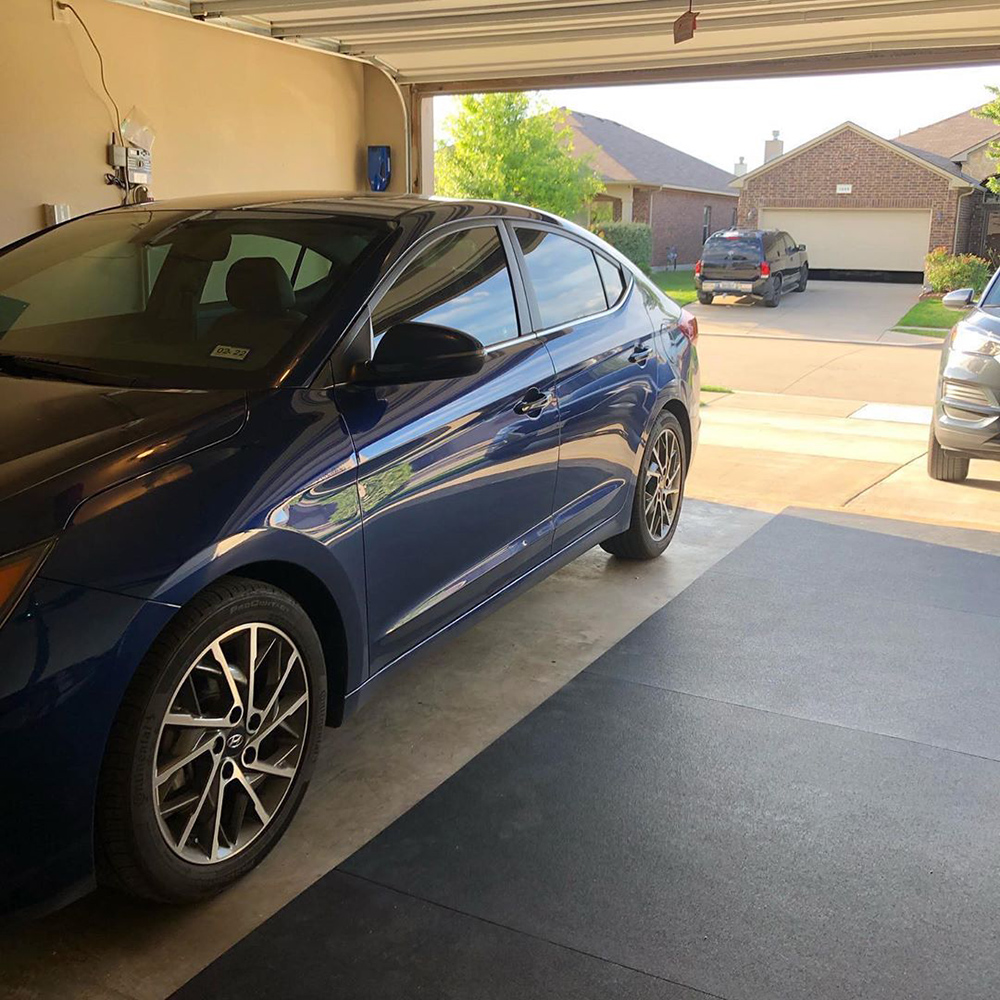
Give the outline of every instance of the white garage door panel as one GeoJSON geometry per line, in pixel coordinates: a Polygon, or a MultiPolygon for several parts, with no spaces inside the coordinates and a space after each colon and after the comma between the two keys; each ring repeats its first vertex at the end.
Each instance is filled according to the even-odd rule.
{"type": "Polygon", "coordinates": [[[923,210],[856,210],[772,209],[761,209],[761,228],[786,230],[797,242],[806,244],[810,266],[814,269],[843,269],[923,271],[930,233],[930,212],[923,210]]]}

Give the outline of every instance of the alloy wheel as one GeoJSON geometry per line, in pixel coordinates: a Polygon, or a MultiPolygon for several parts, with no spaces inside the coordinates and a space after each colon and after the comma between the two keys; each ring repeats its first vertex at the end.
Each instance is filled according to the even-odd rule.
{"type": "Polygon", "coordinates": [[[189,666],[172,695],[159,732],[153,766],[154,803],[159,829],[171,851],[190,863],[208,865],[226,861],[250,845],[267,828],[277,814],[298,772],[308,728],[310,691],[306,669],[300,651],[288,635],[273,626],[255,621],[232,629],[212,641],[189,666]]]}
{"type": "Polygon", "coordinates": [[[644,487],[644,514],[646,526],[652,539],[657,542],[662,541],[670,531],[678,509],[682,484],[682,453],[679,440],[673,428],[667,426],[659,434],[652,446],[647,464],[644,487]]]}

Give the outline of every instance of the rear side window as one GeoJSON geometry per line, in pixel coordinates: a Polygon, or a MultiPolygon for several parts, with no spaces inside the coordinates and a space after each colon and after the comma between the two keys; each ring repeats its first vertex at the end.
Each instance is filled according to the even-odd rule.
{"type": "Polygon", "coordinates": [[[753,262],[759,262],[761,258],[761,242],[756,236],[715,236],[709,239],[704,248],[702,256],[703,262],[714,264],[753,262]]]}
{"type": "Polygon", "coordinates": [[[613,306],[621,299],[625,286],[624,280],[620,268],[602,256],[597,253],[596,258],[603,283],[608,307],[613,306]]]}
{"type": "Polygon", "coordinates": [[[604,311],[607,307],[602,280],[592,251],[582,244],[557,234],[533,229],[518,228],[516,232],[519,244],[525,257],[528,274],[539,308],[542,328],[564,326],[578,319],[604,311]]]}
{"type": "Polygon", "coordinates": [[[506,255],[495,227],[477,227],[446,236],[421,253],[408,265],[376,307],[371,318],[375,344],[391,326],[406,322],[428,323],[449,327],[469,334],[487,346],[516,338],[518,334],[517,316],[506,255]]]}

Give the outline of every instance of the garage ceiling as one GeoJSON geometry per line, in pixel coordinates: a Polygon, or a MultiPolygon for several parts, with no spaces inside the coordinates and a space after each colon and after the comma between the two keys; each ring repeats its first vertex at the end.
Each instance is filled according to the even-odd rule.
{"type": "Polygon", "coordinates": [[[425,92],[483,89],[505,85],[524,88],[756,76],[991,62],[1000,60],[1000,14],[996,0],[697,0],[698,32],[694,39],[675,46],[671,23],[687,6],[686,0],[356,0],[130,0],[303,44],[318,46],[384,64],[402,84],[413,84],[425,92]]]}

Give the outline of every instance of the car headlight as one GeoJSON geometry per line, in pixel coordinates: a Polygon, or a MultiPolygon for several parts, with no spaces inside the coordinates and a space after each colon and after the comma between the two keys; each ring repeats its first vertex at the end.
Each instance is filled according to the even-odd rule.
{"type": "Polygon", "coordinates": [[[50,547],[50,541],[27,549],[24,549],[0,559],[0,623],[1,625],[34,577],[50,547]]]}
{"type": "Polygon", "coordinates": [[[952,335],[951,344],[952,349],[963,353],[978,354],[990,356],[1000,356],[1000,340],[990,336],[971,324],[959,323],[955,328],[952,335]]]}

